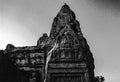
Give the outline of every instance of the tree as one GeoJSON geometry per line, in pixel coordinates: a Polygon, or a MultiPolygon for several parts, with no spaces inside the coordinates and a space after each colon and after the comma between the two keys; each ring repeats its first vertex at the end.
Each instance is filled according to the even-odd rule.
{"type": "Polygon", "coordinates": [[[102,76],[96,76],[95,78],[95,82],[104,82],[105,80],[106,79],[102,76]]]}

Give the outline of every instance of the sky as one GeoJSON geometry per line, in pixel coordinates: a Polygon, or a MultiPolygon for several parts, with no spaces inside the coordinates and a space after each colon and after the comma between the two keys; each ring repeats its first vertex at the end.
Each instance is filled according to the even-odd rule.
{"type": "Polygon", "coordinates": [[[95,60],[95,75],[97,76],[101,76],[101,75],[105,77],[105,82],[119,82],[120,80],[119,75],[120,77],[120,64],[119,66],[120,58],[120,35],[120,0],[0,0],[0,49],[5,49],[7,44],[10,43],[17,47],[20,46],[33,46],[37,44],[37,40],[41,37],[43,33],[49,33],[52,25],[53,19],[57,14],[64,3],[67,3],[74,12],[76,14],[76,18],[80,23],[81,29],[84,36],[86,38],[89,45],[92,53],[95,60]]]}

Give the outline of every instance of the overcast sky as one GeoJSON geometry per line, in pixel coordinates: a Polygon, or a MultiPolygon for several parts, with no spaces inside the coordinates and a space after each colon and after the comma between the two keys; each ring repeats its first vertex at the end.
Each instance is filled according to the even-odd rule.
{"type": "Polygon", "coordinates": [[[120,0],[0,0],[0,49],[5,49],[6,45],[10,43],[16,46],[31,46],[36,45],[39,38],[43,33],[47,33],[49,34],[53,20],[53,19],[57,14],[61,7],[64,3],[67,3],[74,12],[75,12],[77,20],[80,22],[81,28],[82,31],[87,40],[94,57],[95,61],[95,75],[102,75],[104,76],[106,81],[104,82],[119,82],[120,80],[120,29],[120,0]]]}

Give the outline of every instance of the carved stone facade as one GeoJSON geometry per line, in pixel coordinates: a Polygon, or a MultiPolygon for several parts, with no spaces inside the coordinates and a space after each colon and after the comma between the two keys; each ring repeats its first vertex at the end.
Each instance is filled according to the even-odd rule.
{"type": "Polygon", "coordinates": [[[94,79],[95,78],[94,73],[94,61],[93,56],[90,50],[86,40],[83,35],[80,28],[80,25],[74,13],[67,4],[64,4],[61,9],[58,13],[56,17],[54,18],[49,37],[45,32],[42,37],[41,36],[37,42],[37,46],[23,47],[16,47],[10,44],[7,45],[6,50],[3,51],[4,54],[8,56],[15,66],[20,70],[25,72],[26,75],[28,72],[28,77],[22,77],[22,74],[19,82],[95,82],[94,79]]]}
{"type": "Polygon", "coordinates": [[[53,48],[56,44],[56,46],[51,52],[51,57],[48,64],[47,73],[47,81],[50,82],[85,82],[93,82],[94,80],[94,60],[92,56],[92,54],[89,49],[89,47],[87,43],[85,38],[84,38],[80,28],[80,24],[79,23],[76,19],[74,12],[70,9],[68,5],[64,4],[66,5],[63,5],[60,11],[54,19],[52,26],[52,28],[50,34],[50,38],[49,36],[51,43],[50,41],[49,45],[50,43],[53,48]]]}

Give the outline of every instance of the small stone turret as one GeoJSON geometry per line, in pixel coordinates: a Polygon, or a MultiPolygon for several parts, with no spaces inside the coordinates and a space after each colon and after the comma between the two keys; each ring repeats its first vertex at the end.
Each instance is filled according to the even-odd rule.
{"type": "Polygon", "coordinates": [[[6,51],[11,51],[16,47],[14,45],[10,44],[9,43],[6,47],[6,51]]]}
{"type": "Polygon", "coordinates": [[[37,42],[37,46],[42,46],[46,44],[48,40],[48,36],[47,33],[44,33],[42,37],[41,36],[37,42]]]}

